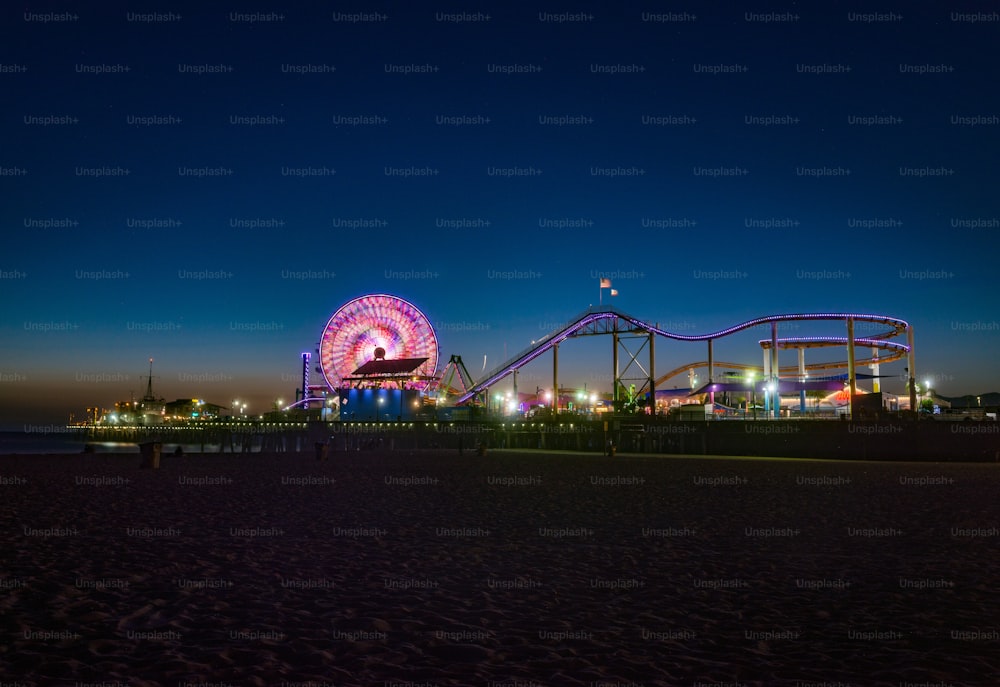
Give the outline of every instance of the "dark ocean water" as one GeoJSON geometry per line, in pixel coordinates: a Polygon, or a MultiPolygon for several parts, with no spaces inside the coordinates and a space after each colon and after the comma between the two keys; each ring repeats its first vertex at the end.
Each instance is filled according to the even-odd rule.
{"type": "MultiPolygon", "coordinates": [[[[139,453],[138,442],[108,442],[88,441],[71,432],[57,431],[0,431],[0,455],[23,454],[62,454],[83,453],[86,446],[90,445],[96,453],[139,453]]],[[[181,445],[182,449],[187,453],[196,453],[202,450],[201,445],[181,445]]],[[[162,449],[164,453],[173,452],[179,444],[164,443],[162,449]]],[[[207,452],[218,452],[219,445],[206,444],[203,449],[207,452]]]]}
{"type": "MultiPolygon", "coordinates": [[[[0,431],[0,454],[33,454],[56,453],[71,453],[82,452],[87,443],[75,433],[43,430],[37,431],[0,431]]],[[[138,451],[136,444],[131,445],[138,451]]]]}

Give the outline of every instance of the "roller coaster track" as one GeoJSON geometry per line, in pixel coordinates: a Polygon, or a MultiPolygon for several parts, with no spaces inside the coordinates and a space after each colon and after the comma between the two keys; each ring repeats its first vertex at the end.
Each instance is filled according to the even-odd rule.
{"type": "MultiPolygon", "coordinates": [[[[910,326],[906,321],[885,315],[858,313],[807,313],[771,315],[753,319],[718,331],[699,335],[689,335],[670,332],[614,308],[588,309],[561,328],[537,341],[527,348],[492,370],[475,383],[467,392],[455,399],[456,404],[465,404],[504,378],[571,337],[598,334],[647,332],[673,340],[691,342],[706,342],[721,338],[755,327],[793,321],[844,321],[867,322],[884,325],[886,330],[867,337],[853,339],[856,346],[873,347],[890,352],[886,358],[879,358],[878,363],[894,361],[910,352],[910,345],[888,341],[909,331],[910,326]]],[[[819,336],[780,339],[776,341],[779,348],[798,348],[848,345],[846,337],[819,336]]],[[[826,369],[847,367],[847,362],[837,363],[812,363],[806,369],[826,369]]],[[[696,365],[688,364],[660,377],[657,381],[663,381],[696,365]]],[[[741,366],[729,363],[712,363],[716,366],[740,369],[758,369],[753,366],[741,366]]],[[[855,365],[872,364],[873,359],[855,360],[855,365]]],[[[770,347],[771,340],[761,341],[761,346],[770,347]]],[[[798,372],[796,368],[781,368],[781,371],[798,372]]]]}
{"type": "MultiPolygon", "coordinates": [[[[906,356],[909,350],[907,345],[868,338],[855,338],[855,345],[861,347],[872,347],[889,352],[888,356],[858,358],[854,364],[859,367],[875,364],[882,364],[894,361],[906,356]]],[[[847,337],[827,337],[821,341],[817,339],[800,338],[794,339],[778,339],[778,348],[806,348],[824,346],[847,346],[847,337]]],[[[656,387],[670,379],[691,369],[707,368],[709,364],[707,360],[681,365],[655,379],[656,387]]],[[[713,368],[721,368],[760,372],[762,366],[720,361],[713,361],[713,368]]],[[[808,363],[803,367],[807,371],[841,369],[847,366],[845,361],[808,363]]],[[[779,367],[779,375],[797,376],[799,372],[798,365],[779,367]]],[[[768,338],[758,343],[764,348],[769,350],[771,342],[768,338]]]]}

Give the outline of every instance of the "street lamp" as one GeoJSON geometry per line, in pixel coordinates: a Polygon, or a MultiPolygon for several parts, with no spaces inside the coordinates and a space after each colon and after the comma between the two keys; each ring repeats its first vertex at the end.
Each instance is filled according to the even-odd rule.
{"type": "Polygon", "coordinates": [[[379,411],[382,404],[384,400],[380,395],[377,400],[376,409],[376,425],[379,421],[379,411]]]}

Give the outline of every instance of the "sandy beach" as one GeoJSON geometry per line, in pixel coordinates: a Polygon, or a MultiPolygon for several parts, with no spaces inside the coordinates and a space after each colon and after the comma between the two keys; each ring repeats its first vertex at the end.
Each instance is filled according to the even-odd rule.
{"type": "Polygon", "coordinates": [[[336,452],[323,462],[306,453],[163,457],[160,470],[140,469],[138,454],[0,457],[0,676],[23,685],[113,684],[143,686],[208,683],[239,685],[741,685],[995,685],[1000,674],[1000,595],[995,591],[1000,560],[1000,471],[995,464],[894,463],[645,456],[495,451],[482,458],[468,451],[336,452]]]}

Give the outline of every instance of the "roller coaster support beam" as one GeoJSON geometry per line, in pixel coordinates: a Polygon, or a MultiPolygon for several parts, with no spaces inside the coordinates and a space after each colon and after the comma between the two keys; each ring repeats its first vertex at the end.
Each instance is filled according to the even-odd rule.
{"type": "Polygon", "coordinates": [[[649,367],[648,376],[650,407],[650,414],[655,417],[656,413],[655,386],[655,373],[654,334],[650,331],[648,335],[649,357],[649,367]]]}
{"type": "Polygon", "coordinates": [[[849,412],[852,419],[855,417],[854,408],[856,389],[855,349],[854,338],[854,319],[848,316],[847,321],[848,371],[849,393],[849,412]]]}
{"type": "MultiPolygon", "coordinates": [[[[714,384],[714,366],[713,343],[713,339],[708,339],[708,381],[709,385],[714,384]]],[[[714,413],[714,406],[715,398],[714,391],[710,391],[709,398],[710,403],[712,403],[714,413]]]]}
{"type": "Polygon", "coordinates": [[[915,361],[914,340],[913,325],[909,324],[907,328],[907,341],[909,350],[908,355],[908,372],[909,376],[908,383],[908,387],[911,411],[916,412],[917,406],[915,361]]]}
{"type": "Polygon", "coordinates": [[[773,416],[776,418],[780,417],[780,408],[781,410],[780,396],[778,392],[778,384],[779,370],[778,359],[777,336],[777,321],[771,321],[771,380],[773,389],[771,393],[774,410],[773,416]]]}
{"type": "MultiPolygon", "coordinates": [[[[805,351],[804,347],[798,347],[799,380],[804,382],[806,378],[805,367],[805,351]]],[[[800,415],[804,417],[806,410],[806,393],[804,389],[800,391],[800,415]]]]}
{"type": "Polygon", "coordinates": [[[517,380],[518,371],[516,368],[513,372],[513,398],[515,407],[519,412],[520,405],[518,393],[517,380]]]}
{"type": "Polygon", "coordinates": [[[879,376],[880,368],[878,360],[879,351],[878,348],[872,347],[872,358],[873,362],[870,366],[872,373],[872,389],[873,393],[880,393],[880,381],[879,376]]]}
{"type": "Polygon", "coordinates": [[[552,408],[553,414],[558,414],[559,404],[558,366],[558,344],[552,345],[553,357],[553,399],[552,408]]]}
{"type": "Polygon", "coordinates": [[[613,368],[612,383],[613,387],[612,398],[612,404],[613,412],[619,412],[619,350],[619,338],[617,328],[618,324],[617,319],[614,324],[614,329],[612,333],[613,353],[613,368]]]}
{"type": "Polygon", "coordinates": [[[764,416],[769,417],[771,408],[770,401],[770,391],[769,391],[771,376],[771,352],[765,348],[763,351],[763,373],[764,395],[764,416]]]}

